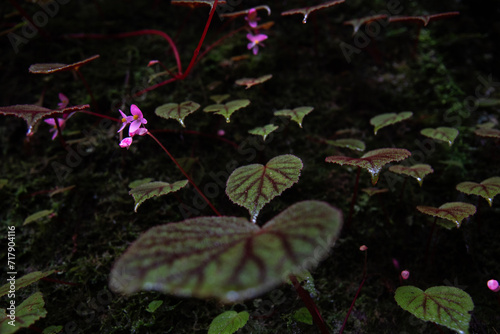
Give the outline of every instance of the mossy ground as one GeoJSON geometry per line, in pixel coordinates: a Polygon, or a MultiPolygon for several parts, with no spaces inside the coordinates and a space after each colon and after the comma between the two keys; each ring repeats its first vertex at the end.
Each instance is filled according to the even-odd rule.
{"type": "MultiPolygon", "coordinates": [[[[226,40],[197,64],[186,80],[161,87],[136,100],[131,97],[135,91],[149,86],[148,77],[162,69],[145,67],[152,58],[173,66],[175,61],[166,42],[156,35],[102,40],[63,38],[66,33],[113,33],[156,28],[170,34],[177,43],[185,69],[208,17],[208,8],[193,10],[170,6],[159,1],[130,2],[114,1],[85,3],[74,1],[64,4],[44,28],[52,39],[35,36],[14,53],[6,35],[2,36],[1,73],[1,105],[33,104],[43,95],[43,105],[55,109],[59,91],[69,96],[71,104],[92,103],[83,84],[69,72],[45,76],[28,74],[30,64],[50,62],[72,63],[98,53],[101,58],[81,68],[96,98],[99,112],[118,118],[117,105],[137,103],[148,118],[151,130],[168,129],[156,134],[176,158],[180,159],[200,186],[214,181],[209,173],[225,173],[230,160],[239,164],[264,163],[276,155],[291,153],[301,158],[305,165],[299,183],[264,208],[259,218],[263,222],[299,200],[319,199],[341,208],[347,218],[356,170],[323,162],[326,156],[358,154],[326,145],[324,139],[336,138],[337,130],[353,129],[349,136],[365,141],[368,150],[384,147],[403,147],[413,152],[416,163],[428,163],[435,169],[420,188],[414,179],[403,181],[384,169],[377,186],[391,191],[371,198],[360,192],[351,229],[344,232],[329,256],[313,273],[317,295],[315,300],[333,334],[338,332],[361,281],[364,257],[358,246],[368,245],[368,277],[348,322],[345,333],[437,333],[447,331],[414,318],[395,304],[394,292],[400,283],[392,258],[411,271],[409,283],[423,289],[438,285],[456,285],[471,295],[475,303],[471,324],[471,333],[497,333],[500,329],[498,297],[486,288],[486,280],[500,277],[499,198],[489,208],[484,200],[455,191],[456,184],[500,175],[500,148],[498,140],[474,136],[476,124],[498,120],[498,107],[479,107],[469,114],[463,110],[469,96],[477,103],[476,88],[482,84],[479,77],[498,80],[498,5],[468,1],[439,1],[402,2],[403,14],[412,15],[460,10],[460,16],[430,23],[418,36],[415,24],[388,25],[347,63],[340,46],[342,42],[354,45],[350,29],[341,22],[387,9],[384,0],[365,3],[356,0],[312,15],[304,26],[299,16],[281,17],[280,11],[305,5],[303,1],[271,1],[272,16],[261,15],[263,21],[276,21],[257,57],[247,51],[244,31],[226,40]],[[185,119],[186,128],[212,137],[186,133],[175,120],[167,121],[153,115],[154,108],[164,103],[192,100],[204,106],[211,104],[210,94],[230,94],[232,99],[245,98],[252,100],[251,106],[234,114],[227,125],[222,117],[198,111],[185,119]],[[416,205],[438,206],[455,200],[480,205],[480,212],[453,231],[438,227],[427,257],[425,251],[433,220],[415,210],[416,205]],[[279,118],[280,131],[264,143],[256,136],[251,150],[237,149],[215,137],[222,128],[227,139],[239,144],[252,137],[246,131],[271,121],[273,111],[304,105],[316,107],[304,120],[303,128],[279,118]],[[453,146],[428,140],[419,134],[422,127],[453,126],[461,132],[453,146]],[[412,110],[412,119],[380,130],[376,137],[368,120],[377,114],[412,110]],[[273,74],[272,80],[248,90],[234,85],[235,79],[273,74]],[[243,53],[251,57],[240,61],[228,60],[243,53]]],[[[18,273],[56,269],[61,273],[52,277],[72,285],[43,281],[19,291],[18,302],[37,290],[43,293],[48,314],[26,332],[35,332],[52,325],[63,325],[65,333],[205,333],[212,319],[225,310],[248,310],[252,317],[241,333],[316,333],[318,328],[295,321],[291,315],[304,305],[294,291],[286,284],[261,297],[236,305],[225,306],[213,301],[182,299],[148,291],[127,298],[108,291],[108,277],[112,264],[141,233],[155,225],[183,220],[179,207],[181,202],[197,211],[196,215],[212,215],[209,207],[197,209],[193,203],[194,191],[192,187],[167,197],[146,201],[135,214],[127,185],[134,180],[148,177],[168,182],[183,178],[180,172],[149,138],[139,138],[128,151],[119,149],[115,126],[100,127],[100,119],[78,113],[69,121],[63,137],[74,149],[79,142],[86,150],[75,159],[57,140],[51,141],[47,124],[41,124],[33,137],[26,141],[24,120],[0,116],[1,178],[9,181],[0,191],[0,218],[3,231],[10,225],[16,225],[16,263],[18,273]],[[21,226],[28,214],[47,209],[55,211],[56,217],[21,226]],[[55,173],[52,163],[71,164],[68,175],[55,173]],[[145,311],[152,300],[163,300],[163,305],[153,313],[145,311]],[[71,190],[48,197],[48,190],[70,186],[71,190]]],[[[205,46],[245,23],[241,18],[231,22],[214,18],[205,46]]],[[[247,216],[245,210],[230,203],[222,189],[211,201],[225,215],[247,216]]],[[[22,21],[20,15],[7,16],[3,30],[22,21]]],[[[370,187],[369,173],[361,172],[360,187],[370,187]]],[[[21,3],[31,15],[40,10],[37,4],[21,3]]],[[[500,98],[495,82],[488,89],[491,98],[500,98]]],[[[0,5],[3,14],[14,11],[8,2],[0,5]]],[[[250,1],[246,8],[264,1],[250,1]]]]}

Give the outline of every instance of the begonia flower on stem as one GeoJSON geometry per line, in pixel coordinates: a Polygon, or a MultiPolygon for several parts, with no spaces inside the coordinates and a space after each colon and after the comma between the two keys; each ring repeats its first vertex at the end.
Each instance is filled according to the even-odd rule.
{"type": "Polygon", "coordinates": [[[252,49],[254,55],[257,55],[259,48],[258,46],[260,43],[268,38],[268,36],[264,34],[260,34],[254,35],[250,33],[248,33],[246,37],[250,40],[250,43],[248,43],[247,47],[249,50],[252,49]]]}
{"type": "Polygon", "coordinates": [[[250,9],[245,19],[248,23],[250,27],[255,28],[257,27],[257,21],[261,19],[258,16],[257,11],[255,8],[251,8],[253,9],[250,9]]]}

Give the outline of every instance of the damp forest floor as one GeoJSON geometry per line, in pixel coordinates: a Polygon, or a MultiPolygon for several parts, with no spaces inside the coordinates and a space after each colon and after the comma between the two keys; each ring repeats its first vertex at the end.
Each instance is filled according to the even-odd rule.
{"type": "MultiPolygon", "coordinates": [[[[385,147],[405,148],[413,153],[414,162],[432,165],[434,172],[426,177],[421,188],[415,180],[397,177],[384,167],[376,187],[389,191],[371,197],[360,190],[350,229],[344,230],[327,258],[313,271],[315,302],[332,333],[338,333],[363,277],[365,255],[358,247],[367,245],[367,277],[343,333],[452,333],[448,329],[419,320],[397,306],[393,293],[402,283],[424,288],[442,285],[458,286],[471,296],[475,304],[470,327],[470,333],[498,333],[500,329],[500,296],[487,289],[486,282],[492,278],[500,279],[500,198],[496,198],[490,208],[484,199],[458,192],[454,187],[462,181],[480,181],[500,174],[500,140],[475,136],[477,125],[489,122],[498,125],[500,103],[499,4],[492,1],[401,1],[401,16],[460,11],[460,15],[429,23],[419,31],[415,22],[384,25],[360,46],[344,21],[387,11],[387,1],[351,1],[311,14],[305,25],[300,15],[280,16],[282,11],[304,6],[314,1],[246,1],[235,10],[268,4],[272,10],[270,17],[260,11],[261,23],[274,21],[256,57],[247,48],[246,30],[241,30],[212,49],[193,69],[187,78],[158,88],[138,98],[133,93],[167,78],[158,64],[147,68],[148,61],[158,59],[175,70],[173,53],[164,39],[151,35],[126,38],[84,39],[64,37],[76,33],[113,34],[154,28],[168,33],[176,43],[185,69],[192,55],[209,14],[209,7],[191,8],[170,5],[164,1],[72,1],[63,4],[43,28],[50,38],[40,33],[22,43],[16,53],[5,33],[0,37],[0,106],[41,102],[44,107],[56,109],[60,92],[68,96],[71,105],[92,104],[92,111],[119,118],[118,107],[128,112],[130,104],[137,104],[149,120],[148,126],[201,187],[218,177],[223,180],[237,166],[227,166],[233,160],[240,166],[265,162],[281,154],[295,154],[305,163],[299,182],[263,209],[258,220],[264,222],[293,203],[312,199],[325,201],[342,210],[347,220],[357,170],[324,162],[328,155],[361,157],[361,153],[329,145],[327,139],[354,138],[365,142],[367,151],[385,147]],[[252,105],[232,115],[230,124],[221,116],[197,111],[185,119],[186,129],[174,120],[161,119],[153,114],[156,107],[169,102],[195,101],[203,107],[213,103],[209,96],[229,93],[232,99],[249,99],[252,105]],[[416,210],[417,205],[436,206],[457,200],[481,207],[479,212],[454,229],[438,226],[429,240],[433,219],[416,210]],[[303,127],[279,117],[280,131],[266,140],[247,134],[250,129],[270,123],[275,110],[313,105],[314,111],[303,119],[303,127]],[[100,58],[80,68],[95,97],[94,104],[81,81],[71,72],[37,75],[27,72],[31,63],[71,63],[99,54],[100,58]],[[412,119],[384,128],[375,135],[369,120],[377,114],[412,111],[412,119]],[[440,126],[455,127],[460,133],[452,145],[421,136],[420,129],[440,126]],[[271,80],[248,89],[234,84],[236,79],[273,74],[271,80]],[[399,274],[404,268],[412,273],[408,282],[401,282],[399,274]],[[357,48],[346,57],[342,44],[357,48]],[[244,141],[250,146],[236,148],[244,141]]],[[[16,264],[19,275],[35,271],[57,270],[56,274],[18,291],[16,298],[19,302],[38,290],[43,293],[47,315],[19,333],[40,333],[49,326],[63,326],[62,333],[207,333],[210,322],[225,310],[249,311],[251,320],[238,333],[318,333],[317,327],[297,320],[294,313],[304,306],[289,283],[261,296],[236,305],[223,305],[216,301],[176,297],[154,292],[142,292],[126,297],[110,292],[107,281],[113,264],[129,245],[151,226],[183,220],[185,216],[213,215],[210,208],[195,204],[193,187],[143,203],[136,214],[128,184],[145,177],[172,183],[183,176],[150,138],[140,137],[129,150],[119,148],[118,124],[101,128],[99,118],[78,112],[69,119],[62,135],[71,149],[52,139],[48,124],[42,123],[28,141],[24,120],[0,115],[0,238],[7,236],[7,226],[16,226],[16,264]],[[51,210],[53,214],[23,226],[28,215],[44,210],[51,210]],[[164,302],[155,312],[148,312],[148,304],[156,299],[164,302]],[[53,161],[69,167],[55,171],[53,161]]],[[[216,13],[204,46],[245,25],[243,18],[222,20],[216,13]]],[[[232,204],[220,187],[210,200],[223,215],[247,217],[247,210],[232,204]]],[[[22,17],[8,1],[0,4],[3,32],[22,22],[22,17]]],[[[41,9],[36,2],[18,2],[31,16],[41,9]]],[[[372,188],[368,172],[361,171],[360,188],[372,188]]],[[[6,267],[6,244],[2,239],[0,252],[1,266],[6,267]]]]}

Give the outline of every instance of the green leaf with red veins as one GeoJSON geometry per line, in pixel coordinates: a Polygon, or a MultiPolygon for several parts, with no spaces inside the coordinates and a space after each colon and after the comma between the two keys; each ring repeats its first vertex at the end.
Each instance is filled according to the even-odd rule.
{"type": "Polygon", "coordinates": [[[423,180],[425,176],[429,174],[434,172],[431,166],[427,164],[418,164],[410,166],[397,165],[389,167],[389,171],[398,174],[402,174],[410,176],[414,178],[418,181],[419,185],[422,186],[423,180]]]}
{"type": "Polygon", "coordinates": [[[274,112],[274,115],[279,116],[285,116],[289,117],[294,121],[298,123],[301,128],[302,128],[302,122],[304,117],[308,114],[313,111],[314,107],[306,106],[301,106],[303,107],[299,107],[292,109],[294,110],[287,109],[281,110],[274,112]]]}
{"type": "Polygon", "coordinates": [[[185,117],[199,109],[200,105],[197,103],[191,101],[187,101],[180,104],[174,103],[170,103],[159,106],[155,110],[156,115],[166,119],[174,119],[180,122],[180,124],[185,128],[184,119],[185,117]]]}
{"type": "Polygon", "coordinates": [[[330,145],[343,148],[347,148],[353,150],[359,151],[363,151],[367,148],[364,142],[360,140],[345,138],[347,139],[327,140],[326,139],[326,143],[330,145]]]}
{"type": "Polygon", "coordinates": [[[444,127],[439,127],[434,129],[432,128],[428,128],[421,130],[421,134],[427,137],[437,140],[446,142],[451,146],[456,138],[458,136],[459,132],[458,130],[454,128],[444,127]]]}
{"type": "Polygon", "coordinates": [[[275,197],[279,195],[298,181],[303,164],[301,160],[297,157],[292,155],[281,155],[270,160],[266,165],[256,164],[249,165],[238,168],[230,175],[227,181],[226,193],[233,202],[248,209],[253,223],[256,223],[257,216],[264,205],[268,203],[275,197]]]}
{"type": "Polygon", "coordinates": [[[348,165],[362,168],[367,170],[371,174],[372,184],[375,185],[378,180],[380,172],[384,165],[391,162],[401,161],[412,155],[407,149],[393,148],[385,148],[369,151],[360,158],[354,158],[343,156],[331,156],[326,158],[325,161],[342,165],[348,165]]]}
{"type": "Polygon", "coordinates": [[[99,55],[95,55],[91,57],[75,63],[70,64],[54,63],[48,63],[34,64],[29,67],[29,72],[36,74],[47,74],[72,70],[78,70],[81,66],[90,62],[100,57],[99,55]]]}
{"type": "Polygon", "coordinates": [[[267,135],[268,135],[274,131],[279,128],[279,127],[273,124],[269,124],[262,127],[258,127],[248,131],[248,133],[255,135],[259,135],[262,136],[264,141],[266,140],[267,135]]]}
{"type": "MultiPolygon", "coordinates": [[[[15,285],[15,289],[16,291],[22,288],[32,284],[47,276],[48,276],[55,272],[55,270],[48,270],[50,271],[42,272],[38,271],[27,274],[17,279],[16,280],[15,285]]],[[[9,282],[1,287],[0,288],[0,297],[4,296],[4,295],[8,294],[9,291],[11,286],[9,282]]]]}
{"type": "Polygon", "coordinates": [[[177,181],[171,184],[169,183],[156,181],[143,184],[135,187],[129,191],[129,194],[132,195],[135,201],[134,211],[137,212],[138,207],[145,201],[150,198],[157,196],[161,196],[177,191],[187,185],[188,180],[183,180],[181,181],[177,181]]]}
{"type": "Polygon", "coordinates": [[[479,184],[474,182],[465,182],[459,183],[456,187],[457,190],[467,194],[471,194],[480,196],[484,198],[488,203],[491,208],[493,199],[496,195],[500,194],[500,177],[497,176],[486,179],[479,184]]]}
{"type": "Polygon", "coordinates": [[[217,104],[221,104],[221,103],[226,100],[231,96],[228,94],[224,94],[220,95],[211,95],[210,98],[212,100],[217,104]]]}
{"type": "Polygon", "coordinates": [[[440,286],[432,287],[424,291],[414,286],[402,286],[397,289],[395,293],[395,300],[399,306],[421,320],[428,321],[444,326],[458,333],[465,334],[469,333],[469,324],[474,306],[472,299],[468,294],[459,288],[448,286],[440,286]]]}
{"type": "Polygon", "coordinates": [[[8,322],[12,320],[7,316],[6,309],[0,309],[0,333],[5,334],[10,334],[16,332],[21,328],[26,328],[30,326],[35,323],[38,319],[43,318],[48,314],[44,307],[45,302],[44,302],[42,292],[36,292],[26,299],[23,302],[16,306],[15,315],[15,326],[10,325],[8,322]]]}
{"type": "Polygon", "coordinates": [[[285,281],[290,274],[299,274],[316,266],[328,253],[338,236],[342,225],[342,212],[325,202],[315,201],[305,201],[294,204],[273,218],[262,227],[238,217],[200,217],[153,227],[132,244],[113,266],[110,277],[110,288],[116,292],[130,294],[143,290],[153,290],[184,297],[215,298],[227,303],[233,303],[255,297],[272,289],[285,281]]]}
{"type": "Polygon", "coordinates": [[[442,205],[438,208],[426,206],[417,206],[417,210],[423,213],[436,217],[449,220],[455,224],[458,229],[461,224],[462,220],[476,213],[476,207],[472,204],[460,202],[450,202],[442,205]]]}
{"type": "Polygon", "coordinates": [[[236,80],[235,83],[236,85],[245,86],[247,86],[244,88],[248,89],[255,85],[260,84],[272,78],[272,74],[268,74],[270,75],[266,75],[256,78],[244,78],[236,80]]]}
{"type": "Polygon", "coordinates": [[[0,114],[7,115],[11,115],[22,118],[27,122],[28,128],[27,136],[32,136],[35,130],[37,125],[44,117],[53,116],[58,114],[69,113],[73,111],[78,111],[88,109],[90,108],[88,104],[86,105],[80,105],[66,108],[59,110],[53,110],[36,105],[16,105],[0,107],[0,114]]]}
{"type": "Polygon", "coordinates": [[[402,112],[398,114],[394,113],[389,113],[378,115],[370,119],[370,124],[374,126],[374,134],[376,135],[379,129],[400,122],[409,118],[414,114],[411,112],[402,112]]]}
{"type": "Polygon", "coordinates": [[[226,122],[229,123],[231,115],[236,111],[249,105],[250,104],[250,100],[246,99],[242,99],[240,100],[236,100],[230,101],[224,104],[218,104],[210,105],[204,108],[203,112],[213,112],[220,115],[224,116],[226,118],[226,122]]]}
{"type": "Polygon", "coordinates": [[[496,129],[488,128],[481,128],[474,131],[474,132],[477,136],[494,138],[500,139],[500,130],[496,129]]]}

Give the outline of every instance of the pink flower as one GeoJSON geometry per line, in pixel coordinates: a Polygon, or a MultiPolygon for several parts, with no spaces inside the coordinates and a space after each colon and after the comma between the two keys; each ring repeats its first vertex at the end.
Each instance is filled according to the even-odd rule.
{"type": "Polygon", "coordinates": [[[131,145],[133,140],[132,137],[127,137],[123,139],[119,144],[119,145],[121,148],[125,148],[129,149],[130,145],[131,145]]]}
{"type": "Polygon", "coordinates": [[[129,129],[129,135],[131,135],[137,131],[142,124],[147,124],[147,120],[144,118],[142,113],[140,109],[134,104],[132,104],[130,109],[131,109],[132,118],[131,123],[129,129]]]}
{"type": "Polygon", "coordinates": [[[264,34],[260,34],[254,35],[250,33],[246,36],[250,41],[250,43],[248,43],[247,47],[249,50],[252,49],[254,55],[257,55],[258,51],[258,46],[260,43],[268,38],[268,36],[264,34]]]}
{"type": "Polygon", "coordinates": [[[410,274],[411,273],[407,270],[403,270],[401,273],[401,278],[405,280],[407,280],[409,278],[410,274]]]}
{"type": "Polygon", "coordinates": [[[119,111],[122,117],[121,122],[122,122],[122,126],[121,127],[117,132],[121,132],[126,126],[127,125],[132,122],[133,118],[133,116],[126,116],[120,109],[119,111]]]}
{"type": "Polygon", "coordinates": [[[69,102],[69,100],[63,93],[59,93],[58,96],[61,102],[59,103],[58,104],[58,109],[65,109],[69,102]]]}
{"type": "Polygon", "coordinates": [[[361,245],[363,246],[360,246],[359,250],[362,251],[367,251],[368,247],[365,245],[361,245]]]}
{"type": "Polygon", "coordinates": [[[496,292],[500,291],[500,286],[497,280],[492,279],[487,282],[487,284],[488,288],[493,291],[496,292]]]}
{"type": "Polygon", "coordinates": [[[260,19],[257,14],[257,10],[255,8],[251,8],[253,9],[250,9],[245,19],[248,23],[250,27],[255,28],[257,27],[257,21],[260,20],[260,19]]]}
{"type": "MultiPolygon", "coordinates": [[[[43,121],[52,126],[52,128],[48,131],[53,132],[54,132],[52,138],[53,141],[57,136],[58,134],[58,129],[56,125],[55,121],[52,117],[51,119],[47,119],[43,121]]],[[[67,119],[60,118],[56,118],[57,121],[60,129],[62,131],[65,126],[66,120],[67,119]]]]}

